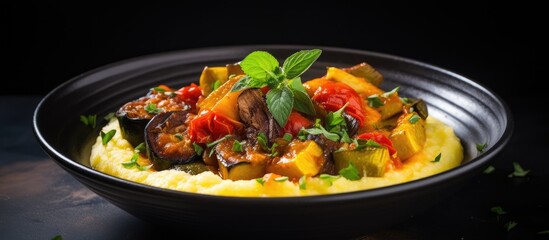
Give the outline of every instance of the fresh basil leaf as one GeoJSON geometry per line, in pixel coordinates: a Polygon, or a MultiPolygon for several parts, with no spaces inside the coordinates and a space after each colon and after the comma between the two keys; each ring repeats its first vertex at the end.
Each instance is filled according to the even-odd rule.
{"type": "Polygon", "coordinates": [[[197,155],[201,156],[204,150],[200,145],[195,142],[193,142],[193,145],[192,143],[195,152],[196,152],[197,155]]]}
{"type": "Polygon", "coordinates": [[[313,103],[309,96],[306,92],[302,92],[294,89],[292,91],[294,95],[294,100],[293,108],[299,112],[303,113],[310,116],[314,116],[316,113],[313,103]]]}
{"type": "Polygon", "coordinates": [[[275,78],[277,76],[274,74],[275,68],[279,66],[279,63],[276,58],[269,53],[264,51],[254,51],[248,55],[241,61],[240,65],[244,73],[253,78],[261,80],[266,80],[269,76],[275,78]]]}
{"type": "Polygon", "coordinates": [[[375,95],[372,95],[367,98],[369,106],[372,107],[376,108],[379,107],[384,106],[384,104],[383,102],[377,94],[373,94],[375,95]]]}
{"type": "Polygon", "coordinates": [[[352,181],[361,179],[359,173],[357,169],[353,164],[354,163],[350,162],[349,163],[348,167],[344,168],[339,171],[339,174],[345,178],[352,181]]]}
{"type": "Polygon", "coordinates": [[[381,96],[385,98],[387,98],[398,92],[400,88],[398,85],[396,88],[395,86],[395,88],[388,92],[383,93],[381,96]]]}
{"type": "Polygon", "coordinates": [[[301,78],[297,77],[292,79],[291,79],[288,84],[291,89],[294,90],[306,93],[306,90],[304,86],[303,85],[301,78]]]}
{"type": "Polygon", "coordinates": [[[341,142],[348,143],[352,143],[352,141],[347,132],[348,131],[343,130],[342,133],[341,138],[341,142]]]}
{"type": "Polygon", "coordinates": [[[102,139],[102,143],[103,145],[107,145],[107,143],[111,140],[114,135],[115,135],[116,131],[117,130],[113,129],[111,130],[106,133],[105,134],[102,130],[100,134],[102,139]]]}
{"type": "Polygon", "coordinates": [[[334,141],[338,141],[340,138],[338,134],[332,133],[327,131],[321,126],[318,127],[320,128],[311,128],[303,130],[304,131],[307,133],[314,135],[318,135],[322,134],[323,135],[330,140],[334,141]]]}
{"type": "Polygon", "coordinates": [[[282,68],[285,74],[286,78],[290,79],[298,77],[306,71],[318,58],[322,52],[320,49],[313,49],[309,50],[302,50],[293,54],[286,59],[283,64],[282,68]]]}
{"type": "Polygon", "coordinates": [[[346,126],[346,123],[344,118],[342,114],[348,103],[345,104],[345,105],[338,110],[334,112],[329,112],[326,117],[326,124],[330,130],[331,131],[332,129],[330,128],[341,125],[346,126]]]}
{"type": "Polygon", "coordinates": [[[278,89],[272,89],[267,93],[266,98],[267,106],[269,110],[279,125],[279,126],[284,127],[287,121],[293,107],[294,103],[294,95],[290,88],[286,86],[278,89]]]}
{"type": "Polygon", "coordinates": [[[415,114],[413,115],[409,118],[409,122],[412,124],[415,124],[416,123],[421,119],[419,115],[415,114]]]}
{"type": "Polygon", "coordinates": [[[306,176],[303,176],[299,179],[298,184],[299,182],[299,187],[301,190],[305,190],[306,188],[306,176]]]}

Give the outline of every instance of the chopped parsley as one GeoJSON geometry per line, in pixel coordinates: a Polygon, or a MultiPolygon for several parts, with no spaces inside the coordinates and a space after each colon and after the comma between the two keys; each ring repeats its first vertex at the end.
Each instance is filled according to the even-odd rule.
{"type": "Polygon", "coordinates": [[[274,181],[279,182],[284,182],[288,180],[289,178],[287,176],[284,176],[280,177],[274,178],[274,181]]]}
{"type": "Polygon", "coordinates": [[[112,138],[116,133],[116,131],[117,130],[113,129],[111,130],[106,133],[105,134],[102,130],[100,134],[102,139],[102,143],[103,145],[107,145],[107,144],[112,138]]]}
{"type": "Polygon", "coordinates": [[[321,179],[327,182],[328,182],[329,186],[332,186],[333,182],[340,178],[340,176],[339,175],[335,176],[327,174],[322,174],[318,177],[321,179]]]}
{"type": "Polygon", "coordinates": [[[412,125],[413,124],[417,123],[420,119],[420,116],[416,114],[412,115],[409,119],[409,121],[412,125]]]}
{"type": "Polygon", "coordinates": [[[135,147],[135,151],[139,153],[145,153],[146,151],[146,147],[144,143],[143,142],[141,143],[135,147]]]}
{"type": "Polygon", "coordinates": [[[397,87],[396,87],[390,91],[386,92],[381,95],[382,97],[387,98],[398,92],[400,88],[398,85],[397,87]]]}
{"type": "Polygon", "coordinates": [[[299,186],[299,187],[301,190],[305,190],[306,188],[306,176],[302,176],[299,180],[298,182],[299,186]]]}
{"type": "Polygon", "coordinates": [[[518,162],[513,162],[514,172],[508,175],[509,178],[516,177],[524,177],[531,171],[529,170],[524,170],[518,162]]]}
{"type": "Polygon", "coordinates": [[[243,148],[242,144],[244,143],[237,141],[239,140],[234,140],[232,148],[232,151],[237,152],[243,152],[243,148]]]}
{"type": "Polygon", "coordinates": [[[104,120],[108,121],[112,118],[115,117],[115,113],[113,112],[112,112],[108,113],[108,114],[104,116],[104,120]]]}
{"type": "Polygon", "coordinates": [[[487,147],[487,143],[483,143],[485,144],[476,144],[476,148],[479,153],[483,152],[486,147],[487,147]]]}
{"type": "Polygon", "coordinates": [[[261,184],[262,185],[264,185],[265,181],[264,178],[260,177],[262,178],[258,178],[254,179],[257,180],[255,181],[261,184]]]}
{"type": "Polygon", "coordinates": [[[202,155],[202,154],[204,150],[200,145],[195,142],[193,142],[193,145],[192,143],[195,152],[196,152],[197,155],[202,155]]]}
{"type": "Polygon", "coordinates": [[[488,174],[492,173],[495,169],[495,167],[494,167],[490,165],[490,166],[487,167],[483,172],[484,174],[488,174]]]}
{"type": "Polygon", "coordinates": [[[384,104],[383,102],[377,94],[375,94],[370,96],[366,99],[368,99],[368,103],[370,107],[374,107],[375,108],[379,107],[384,106],[384,104]]]}
{"type": "Polygon", "coordinates": [[[348,167],[344,168],[339,171],[339,174],[345,178],[352,181],[354,180],[358,180],[361,178],[357,169],[352,162],[349,162],[349,163],[348,167]]]}
{"type": "Polygon", "coordinates": [[[441,158],[441,153],[440,153],[434,158],[434,160],[430,162],[439,162],[441,158]]]}
{"type": "Polygon", "coordinates": [[[288,133],[286,133],[283,135],[283,139],[287,141],[291,141],[293,137],[292,134],[288,133]]]}
{"type": "Polygon", "coordinates": [[[184,137],[183,136],[181,133],[177,133],[173,135],[179,140],[183,140],[184,137]]]}
{"type": "Polygon", "coordinates": [[[90,126],[95,129],[96,125],[96,121],[97,115],[93,114],[95,115],[90,115],[84,116],[86,115],[80,115],[80,121],[85,124],[83,125],[90,126]]]}
{"type": "Polygon", "coordinates": [[[162,112],[162,108],[157,108],[157,105],[153,103],[148,103],[150,104],[146,105],[144,109],[149,113],[152,114],[157,114],[161,112],[162,112]]]}
{"type": "Polygon", "coordinates": [[[137,167],[138,170],[143,171],[147,170],[152,167],[152,164],[147,166],[140,166],[138,162],[137,161],[139,157],[139,155],[138,153],[134,153],[132,157],[129,162],[126,162],[122,163],[123,167],[130,169],[134,167],[137,167]]]}
{"type": "Polygon", "coordinates": [[[234,137],[231,135],[225,135],[224,137],[220,138],[217,140],[206,144],[207,148],[210,148],[215,146],[219,143],[225,140],[234,137]]]}
{"type": "Polygon", "coordinates": [[[509,231],[515,227],[516,227],[518,223],[514,221],[510,221],[504,225],[507,231],[509,231]]]}

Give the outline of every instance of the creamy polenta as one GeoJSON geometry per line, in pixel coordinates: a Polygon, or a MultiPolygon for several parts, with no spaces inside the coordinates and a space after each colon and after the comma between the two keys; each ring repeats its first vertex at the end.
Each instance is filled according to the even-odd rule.
{"type": "MultiPolygon", "coordinates": [[[[386,186],[406,182],[436,174],[450,169],[459,165],[463,158],[463,151],[460,141],[454,133],[451,127],[432,117],[428,117],[426,121],[426,139],[424,149],[405,161],[401,169],[387,171],[383,177],[364,177],[354,182],[341,177],[331,183],[327,181],[316,177],[307,177],[305,183],[305,189],[301,189],[298,183],[287,181],[282,182],[268,181],[262,184],[255,180],[224,180],[219,176],[209,171],[204,172],[197,175],[191,175],[183,171],[171,170],[156,171],[152,170],[141,171],[136,168],[127,169],[121,164],[130,160],[135,152],[131,144],[121,136],[118,120],[114,117],[103,129],[103,133],[115,129],[117,134],[104,146],[100,136],[92,148],[90,160],[92,168],[116,177],[153,186],[181,191],[215,195],[264,197],[277,196],[301,196],[349,192],[386,186]],[[440,160],[436,162],[432,161],[440,154],[440,160]]],[[[151,164],[149,160],[140,156],[138,162],[143,166],[151,164]]]]}

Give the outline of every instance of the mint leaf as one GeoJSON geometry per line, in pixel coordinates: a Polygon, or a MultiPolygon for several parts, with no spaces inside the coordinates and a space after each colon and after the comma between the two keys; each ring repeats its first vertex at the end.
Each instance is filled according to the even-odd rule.
{"type": "Polygon", "coordinates": [[[339,174],[349,180],[358,180],[361,178],[357,169],[353,164],[354,163],[350,162],[349,163],[348,167],[344,168],[339,171],[339,174]]]}
{"type": "Polygon", "coordinates": [[[272,89],[267,93],[266,98],[267,106],[269,110],[279,125],[283,127],[286,123],[293,107],[294,103],[294,95],[290,88],[286,86],[281,87],[283,88],[272,89]]]}
{"type": "Polygon", "coordinates": [[[241,61],[240,65],[243,71],[249,76],[256,79],[261,80],[265,80],[269,77],[277,78],[275,74],[274,75],[275,68],[279,66],[279,63],[276,58],[269,53],[264,51],[254,51],[248,55],[241,61]]]}
{"type": "Polygon", "coordinates": [[[117,130],[113,129],[111,130],[106,133],[105,134],[102,130],[100,134],[102,139],[102,143],[103,145],[107,145],[107,143],[111,140],[114,135],[115,135],[116,131],[117,130]]]}
{"type": "Polygon", "coordinates": [[[301,130],[304,132],[314,135],[318,135],[322,134],[323,135],[330,140],[334,141],[338,141],[340,138],[338,134],[332,133],[325,130],[320,124],[318,128],[312,128],[301,130]]]}
{"type": "Polygon", "coordinates": [[[293,54],[286,59],[283,64],[282,68],[284,72],[287,79],[290,79],[298,77],[311,67],[310,66],[318,59],[322,52],[320,49],[313,49],[311,50],[302,50],[293,54]]]}
{"type": "Polygon", "coordinates": [[[307,93],[296,90],[292,90],[292,91],[294,95],[294,100],[293,108],[299,112],[303,113],[310,116],[314,116],[316,113],[314,106],[312,102],[312,101],[307,93]]]}

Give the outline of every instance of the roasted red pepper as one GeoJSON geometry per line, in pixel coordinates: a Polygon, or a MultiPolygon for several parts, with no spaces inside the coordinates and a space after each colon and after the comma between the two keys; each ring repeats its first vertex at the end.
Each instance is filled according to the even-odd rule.
{"type": "Polygon", "coordinates": [[[202,91],[199,86],[193,83],[192,82],[190,86],[183,87],[175,92],[175,93],[179,98],[180,99],[186,103],[194,107],[196,104],[200,96],[202,96],[202,91]]]}
{"type": "Polygon", "coordinates": [[[304,117],[300,114],[296,112],[292,112],[289,116],[286,124],[283,129],[284,133],[288,133],[292,134],[293,137],[297,136],[297,135],[301,129],[302,128],[308,128],[312,126],[313,124],[311,121],[304,117]]]}
{"type": "Polygon", "coordinates": [[[234,134],[239,131],[242,127],[241,123],[235,121],[220,114],[212,112],[207,112],[196,117],[190,121],[188,129],[188,133],[192,142],[203,143],[208,143],[216,140],[229,134],[234,134]]]}
{"type": "Polygon", "coordinates": [[[362,126],[364,121],[364,112],[362,111],[362,107],[363,101],[355,90],[350,87],[345,83],[329,81],[319,87],[314,93],[312,99],[318,103],[328,111],[337,111],[347,103],[348,104],[344,111],[348,114],[355,118],[359,122],[359,126],[362,126]]]}

